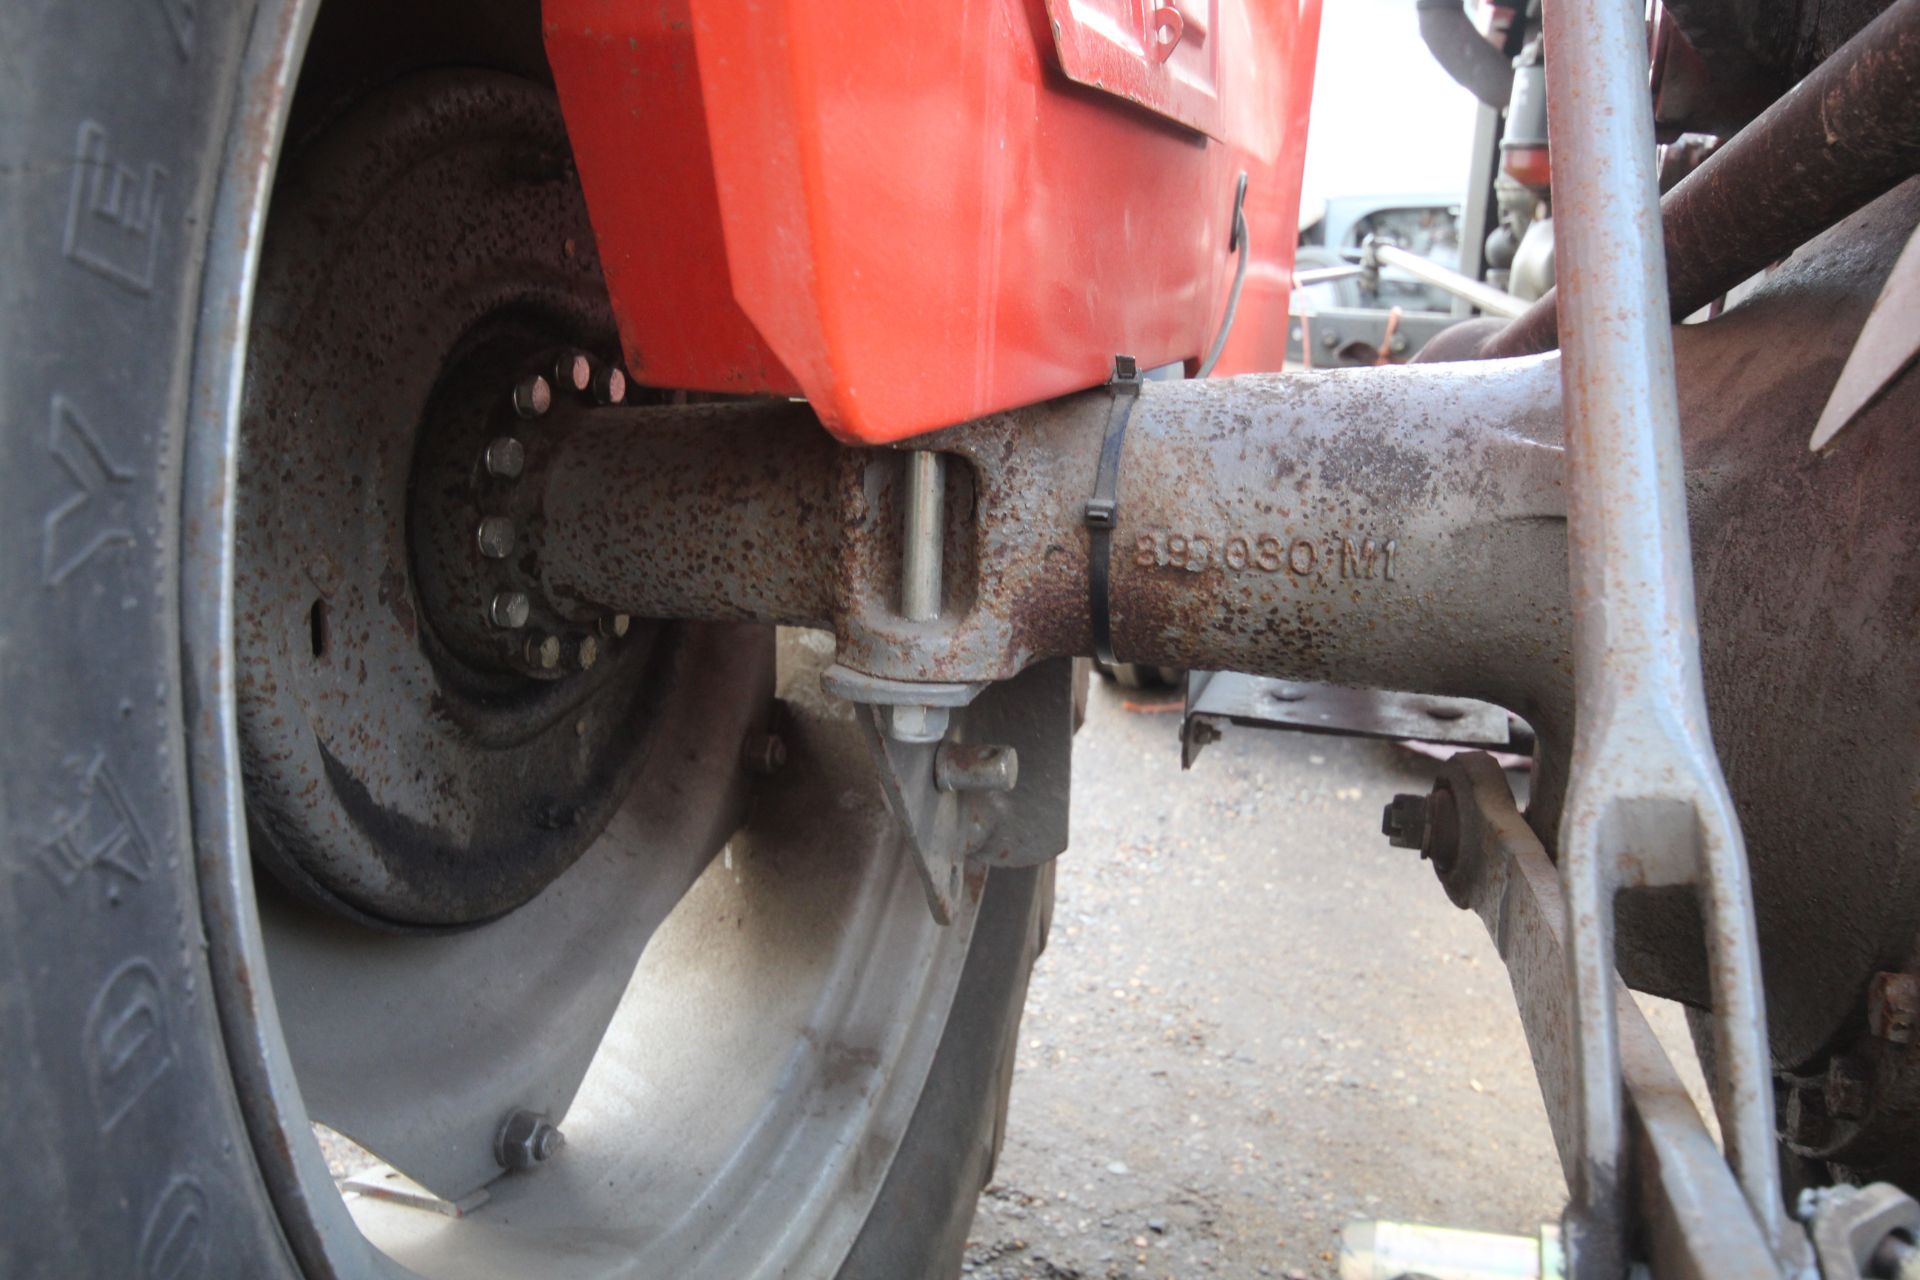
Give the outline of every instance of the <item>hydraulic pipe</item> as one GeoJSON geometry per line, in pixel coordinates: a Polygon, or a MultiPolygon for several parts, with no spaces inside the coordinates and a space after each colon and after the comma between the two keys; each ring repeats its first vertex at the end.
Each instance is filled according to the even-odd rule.
{"type": "Polygon", "coordinates": [[[1488,106],[1504,110],[1510,98],[1513,75],[1512,67],[1507,58],[1481,35],[1465,12],[1461,0],[1417,0],[1420,30],[1423,40],[1437,61],[1455,80],[1488,106]]]}

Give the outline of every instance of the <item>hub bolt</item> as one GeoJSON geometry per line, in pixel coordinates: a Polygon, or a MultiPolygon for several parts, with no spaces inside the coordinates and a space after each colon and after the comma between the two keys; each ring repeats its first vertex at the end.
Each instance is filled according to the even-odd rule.
{"type": "Polygon", "coordinates": [[[544,1115],[524,1110],[513,1110],[503,1120],[495,1142],[496,1161],[507,1169],[521,1171],[533,1168],[550,1160],[564,1143],[563,1135],[544,1115]]]}
{"type": "Polygon", "coordinates": [[[575,351],[563,353],[556,359],[555,372],[556,385],[577,394],[586,392],[590,387],[594,372],[592,359],[583,353],[575,351]]]}
{"type": "Polygon", "coordinates": [[[524,593],[516,591],[506,591],[495,594],[489,605],[488,617],[491,624],[496,627],[511,630],[523,627],[528,620],[530,609],[529,599],[524,593]]]}
{"type": "Polygon", "coordinates": [[[532,419],[544,414],[551,408],[552,396],[551,386],[543,376],[533,375],[521,381],[515,388],[513,394],[513,405],[516,413],[523,419],[532,419]]]}
{"type": "Polygon", "coordinates": [[[522,442],[512,436],[502,436],[494,439],[487,445],[484,455],[484,464],[487,472],[497,478],[510,480],[516,479],[523,473],[525,462],[525,451],[522,442]]]}
{"type": "Polygon", "coordinates": [[[597,624],[602,635],[612,638],[622,638],[628,634],[631,624],[631,615],[622,613],[603,616],[597,624]]]}
{"type": "Polygon", "coordinates": [[[946,792],[1010,791],[1016,786],[1018,778],[1018,757],[1016,749],[1008,745],[951,743],[942,745],[936,753],[934,766],[936,786],[946,792]]]}
{"type": "Polygon", "coordinates": [[[592,634],[577,636],[571,647],[572,664],[582,671],[590,670],[596,664],[599,654],[599,642],[592,634]]]}
{"type": "Polygon", "coordinates": [[[561,656],[562,644],[557,636],[535,633],[527,637],[524,648],[525,659],[528,665],[542,671],[552,671],[558,667],[561,656]]]}
{"type": "Polygon", "coordinates": [[[627,389],[627,382],[623,371],[614,365],[608,364],[595,371],[592,382],[593,399],[601,405],[615,405],[624,402],[627,389]]]}
{"type": "Polygon", "coordinates": [[[490,559],[503,559],[512,554],[516,540],[515,526],[510,518],[501,516],[490,516],[482,519],[477,530],[477,545],[481,554],[490,559]]]}

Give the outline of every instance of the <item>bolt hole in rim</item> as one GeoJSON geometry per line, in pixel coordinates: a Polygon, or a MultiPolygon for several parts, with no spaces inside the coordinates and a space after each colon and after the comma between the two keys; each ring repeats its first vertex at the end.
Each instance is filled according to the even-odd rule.
{"type": "MultiPolygon", "coordinates": [[[[235,688],[235,493],[245,358],[255,281],[282,132],[316,3],[266,4],[251,29],[216,197],[200,312],[183,472],[181,602],[193,835],[215,996],[238,1095],[267,1191],[298,1263],[308,1275],[566,1276],[827,1274],[857,1232],[915,1104],[959,980],[973,915],[938,931],[866,773],[821,777],[808,769],[866,756],[863,745],[806,741],[809,725],[845,719],[826,706],[811,672],[827,660],[821,637],[792,636],[782,643],[782,692],[797,710],[798,762],[763,801],[769,809],[826,810],[840,842],[795,848],[748,832],[700,875],[649,944],[562,1126],[567,1143],[547,1167],[493,1182],[489,1201],[461,1220],[366,1199],[349,1205],[332,1183],[293,1064],[269,965],[268,929],[248,843],[235,688]]],[[[312,602],[301,646],[322,657],[340,642],[323,601],[312,602]]]]}

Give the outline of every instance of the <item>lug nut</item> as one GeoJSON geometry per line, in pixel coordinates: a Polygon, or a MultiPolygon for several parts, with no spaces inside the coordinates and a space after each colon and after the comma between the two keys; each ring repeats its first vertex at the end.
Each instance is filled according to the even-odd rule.
{"type": "Polygon", "coordinates": [[[495,594],[489,604],[488,619],[493,626],[504,629],[519,629],[525,625],[529,617],[530,603],[526,594],[516,591],[506,591],[495,594]]]}
{"type": "Polygon", "coordinates": [[[562,646],[560,639],[556,636],[536,633],[527,637],[524,647],[524,654],[527,664],[541,671],[551,671],[556,669],[560,662],[562,646]]]}
{"type": "Polygon", "coordinates": [[[505,1117],[496,1137],[495,1154],[497,1162],[507,1169],[521,1171],[531,1169],[551,1159],[564,1143],[564,1136],[545,1116],[525,1110],[514,1110],[505,1117]]]}
{"type": "Polygon", "coordinates": [[[762,776],[771,776],[783,768],[787,760],[787,748],[783,739],[776,733],[762,733],[749,736],[743,748],[742,757],[744,766],[752,773],[762,776]]]}
{"type": "Polygon", "coordinates": [[[484,465],[487,472],[497,478],[510,480],[516,479],[523,473],[525,462],[525,451],[522,442],[510,435],[494,438],[487,446],[484,453],[484,465]]]}
{"type": "Polygon", "coordinates": [[[621,638],[627,635],[631,626],[631,615],[622,613],[603,616],[598,622],[598,627],[601,634],[611,638],[621,638]]]}
{"type": "Polygon", "coordinates": [[[592,382],[593,397],[597,403],[604,405],[616,405],[623,402],[627,391],[626,377],[621,369],[609,363],[594,371],[592,382]]]}
{"type": "Polygon", "coordinates": [[[936,786],[946,792],[1009,791],[1015,788],[1018,778],[1018,756],[1015,748],[1003,744],[943,744],[936,753],[934,767],[936,786]]]}
{"type": "Polygon", "coordinates": [[[589,670],[596,664],[599,654],[599,641],[591,634],[577,637],[570,648],[573,665],[581,671],[589,670]]]}
{"type": "Polygon", "coordinates": [[[551,407],[552,391],[547,379],[538,375],[533,375],[521,381],[515,388],[513,394],[513,405],[517,414],[524,419],[536,418],[546,413],[551,407]]]}
{"type": "Polygon", "coordinates": [[[555,385],[577,394],[586,392],[590,387],[593,376],[593,361],[583,353],[575,351],[563,353],[557,357],[555,367],[555,385]]]}
{"type": "Polygon", "coordinates": [[[515,526],[510,518],[501,516],[484,517],[478,527],[476,537],[478,548],[481,554],[490,559],[503,559],[512,554],[516,540],[515,526]]]}

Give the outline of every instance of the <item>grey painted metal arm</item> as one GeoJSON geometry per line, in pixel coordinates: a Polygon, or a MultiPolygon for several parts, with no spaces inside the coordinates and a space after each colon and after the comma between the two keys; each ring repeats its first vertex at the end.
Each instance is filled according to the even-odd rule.
{"type": "Polygon", "coordinates": [[[1702,904],[1712,984],[1717,1099],[1729,1160],[1769,1240],[1781,1241],[1782,1211],[1755,925],[1743,840],[1709,732],[1702,684],[1654,154],[1643,9],[1630,0],[1553,0],[1546,8],[1550,133],[1555,158],[1571,587],[1575,630],[1576,732],[1559,848],[1567,900],[1578,1138],[1567,1227],[1574,1275],[1615,1280],[1624,1272],[1625,1170],[1620,1038],[1615,999],[1614,896],[1628,886],[1694,886],[1702,904]]]}
{"type": "Polygon", "coordinates": [[[1515,318],[1525,313],[1531,305],[1526,301],[1431,261],[1419,255],[1390,244],[1375,242],[1370,238],[1366,246],[1367,256],[1381,265],[1396,267],[1419,280],[1460,298],[1487,314],[1504,318],[1515,318]]]}

